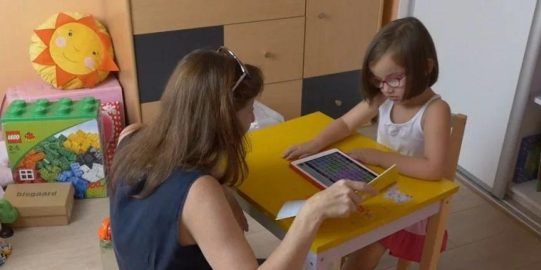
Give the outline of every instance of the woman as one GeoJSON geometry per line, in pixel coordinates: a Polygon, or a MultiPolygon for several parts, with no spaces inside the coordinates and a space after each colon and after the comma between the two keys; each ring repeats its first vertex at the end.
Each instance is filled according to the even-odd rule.
{"type": "Polygon", "coordinates": [[[280,245],[262,265],[258,267],[256,259],[245,238],[242,230],[226,197],[223,186],[231,186],[241,183],[247,172],[245,134],[254,120],[253,103],[256,96],[262,91],[263,81],[261,71],[252,65],[244,65],[231,51],[222,47],[218,51],[198,50],[189,54],[181,60],[171,76],[161,100],[161,112],[155,121],[124,140],[115,156],[111,178],[111,215],[114,246],[120,269],[295,269],[301,269],[307,252],[321,222],[327,218],[346,216],[357,210],[357,206],[361,201],[357,191],[375,192],[363,183],[343,180],[308,199],[280,245]]]}

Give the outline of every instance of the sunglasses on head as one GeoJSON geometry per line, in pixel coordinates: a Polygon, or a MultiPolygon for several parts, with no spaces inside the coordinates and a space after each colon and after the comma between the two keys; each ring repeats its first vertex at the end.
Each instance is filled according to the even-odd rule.
{"type": "Polygon", "coordinates": [[[238,79],[234,85],[233,86],[231,90],[232,91],[234,92],[235,90],[246,77],[250,78],[250,75],[247,68],[233,52],[227,48],[223,46],[219,48],[218,48],[217,52],[232,58],[237,62],[237,70],[240,74],[238,79]]]}

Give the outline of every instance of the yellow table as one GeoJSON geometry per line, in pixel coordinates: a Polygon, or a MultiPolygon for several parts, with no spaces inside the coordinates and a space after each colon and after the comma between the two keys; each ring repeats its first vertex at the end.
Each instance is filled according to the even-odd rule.
{"type": "MultiPolygon", "coordinates": [[[[429,218],[429,225],[420,269],[436,269],[440,246],[435,243],[441,243],[446,221],[450,196],[458,190],[458,185],[449,180],[435,181],[425,181],[404,176],[400,176],[397,182],[399,191],[412,196],[412,200],[399,204],[386,198],[381,194],[366,201],[362,206],[368,210],[363,214],[355,214],[345,219],[332,219],[324,222],[318,232],[315,240],[312,244],[306,263],[306,269],[325,269],[341,257],[425,218],[429,218]]],[[[292,219],[276,221],[275,217],[281,207],[286,201],[304,199],[319,191],[316,187],[291,169],[288,162],[280,157],[288,146],[310,140],[333,120],[322,113],[313,113],[281,124],[254,131],[249,134],[251,149],[247,157],[249,168],[249,176],[239,188],[239,193],[245,201],[241,203],[247,212],[281,239],[292,223],[292,219]]],[[[369,138],[359,134],[351,136],[333,146],[345,151],[361,147],[386,148],[369,138]]],[[[377,172],[384,171],[379,167],[370,167],[377,172]]]]}

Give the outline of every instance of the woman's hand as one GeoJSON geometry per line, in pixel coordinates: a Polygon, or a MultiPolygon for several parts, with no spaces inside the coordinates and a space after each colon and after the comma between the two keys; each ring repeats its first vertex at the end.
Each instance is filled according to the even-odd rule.
{"type": "Polygon", "coordinates": [[[320,222],[328,218],[346,217],[350,215],[351,213],[359,211],[359,206],[362,200],[362,195],[357,192],[368,193],[373,195],[377,194],[377,190],[370,186],[362,182],[349,180],[340,180],[328,188],[322,191],[317,193],[308,200],[302,210],[300,215],[316,215],[316,220],[320,222]]]}
{"type": "Polygon", "coordinates": [[[347,154],[354,159],[366,164],[381,166],[381,161],[384,155],[384,152],[374,149],[365,148],[363,149],[357,149],[352,151],[348,153],[347,154]]]}
{"type": "Polygon", "coordinates": [[[302,158],[316,153],[320,151],[322,147],[317,144],[314,140],[312,140],[305,143],[292,146],[287,149],[284,153],[282,157],[287,160],[291,160],[299,158],[302,158]]]}
{"type": "Polygon", "coordinates": [[[225,196],[232,210],[234,216],[237,222],[241,228],[242,230],[248,232],[249,228],[248,222],[240,205],[236,199],[233,193],[234,191],[229,188],[222,186],[224,191],[225,196]]]}

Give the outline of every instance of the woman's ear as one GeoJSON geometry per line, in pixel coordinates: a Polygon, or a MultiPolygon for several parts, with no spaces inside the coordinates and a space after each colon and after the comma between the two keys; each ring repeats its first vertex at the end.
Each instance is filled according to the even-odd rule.
{"type": "Polygon", "coordinates": [[[431,74],[433,70],[434,66],[434,60],[432,58],[428,58],[427,61],[427,74],[431,74]]]}

